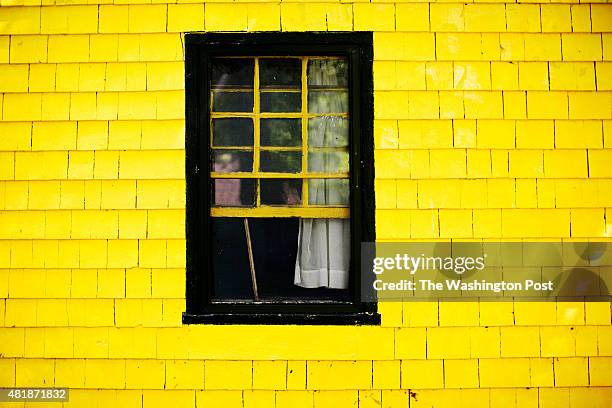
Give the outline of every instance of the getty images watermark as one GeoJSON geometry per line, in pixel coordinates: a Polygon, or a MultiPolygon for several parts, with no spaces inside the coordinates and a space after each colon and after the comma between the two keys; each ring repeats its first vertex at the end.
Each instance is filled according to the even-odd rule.
{"type": "Polygon", "coordinates": [[[559,300],[563,298],[588,298],[592,300],[610,300],[610,294],[607,282],[612,282],[612,251],[607,250],[607,243],[478,242],[458,243],[431,242],[427,243],[362,243],[362,297],[369,300],[436,300],[469,298],[527,300],[559,300]]]}
{"type": "MultiPolygon", "coordinates": [[[[375,279],[372,287],[377,291],[393,290],[452,291],[491,291],[498,293],[505,291],[529,290],[546,291],[552,291],[554,287],[553,281],[541,282],[526,278],[523,282],[508,282],[504,281],[490,282],[484,279],[478,280],[464,281],[457,279],[445,279],[441,282],[437,282],[431,279],[420,279],[414,280],[402,279],[398,282],[386,282],[382,279],[375,279]]],[[[462,256],[454,257],[426,256],[422,254],[416,257],[405,254],[396,254],[395,257],[374,257],[372,270],[377,277],[387,270],[404,271],[414,276],[418,271],[451,271],[458,275],[462,275],[466,272],[473,271],[484,271],[487,254],[477,257],[468,257],[462,256]]]]}

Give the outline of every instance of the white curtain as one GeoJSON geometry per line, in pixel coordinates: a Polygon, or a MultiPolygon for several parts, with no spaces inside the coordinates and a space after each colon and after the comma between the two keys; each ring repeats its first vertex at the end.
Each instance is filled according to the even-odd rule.
{"type": "MultiPolygon", "coordinates": [[[[322,287],[344,289],[348,287],[350,252],[350,225],[348,219],[300,219],[298,242],[298,252],[295,268],[294,284],[306,288],[315,288],[322,287]]],[[[309,146],[315,148],[341,147],[336,151],[310,151],[308,158],[308,168],[310,172],[329,172],[348,171],[348,154],[346,149],[348,129],[346,119],[334,117],[311,119],[309,126],[309,146]]],[[[308,184],[308,200],[311,205],[347,206],[349,202],[349,188],[348,179],[309,179],[308,184]]]]}
{"type": "Polygon", "coordinates": [[[298,252],[295,269],[294,284],[305,288],[325,287],[339,289],[344,289],[348,287],[350,252],[350,232],[348,219],[301,219],[298,238],[298,252]]]}

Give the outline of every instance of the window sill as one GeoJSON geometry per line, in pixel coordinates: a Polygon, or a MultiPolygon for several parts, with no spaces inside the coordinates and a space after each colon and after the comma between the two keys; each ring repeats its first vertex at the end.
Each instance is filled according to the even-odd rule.
{"type": "Polygon", "coordinates": [[[380,325],[381,321],[380,314],[376,313],[362,312],[358,313],[311,314],[198,314],[198,315],[183,313],[183,324],[225,324],[230,325],[234,324],[251,325],[380,325]]]}

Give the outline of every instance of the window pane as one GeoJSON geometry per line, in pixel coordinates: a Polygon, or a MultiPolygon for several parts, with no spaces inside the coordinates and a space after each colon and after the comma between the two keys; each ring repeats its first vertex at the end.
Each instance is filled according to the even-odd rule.
{"type": "Polygon", "coordinates": [[[312,59],[308,61],[308,86],[347,87],[348,83],[348,63],[346,59],[312,59]]]}
{"type": "MultiPolygon", "coordinates": [[[[301,219],[293,217],[275,217],[271,218],[247,218],[254,265],[254,274],[260,299],[305,299],[309,300],[322,299],[349,300],[349,289],[337,289],[348,287],[348,274],[350,255],[350,229],[347,219],[301,219]],[[283,237],[270,245],[270,237],[283,237]]],[[[212,232],[210,238],[212,252],[213,284],[213,299],[218,300],[254,300],[253,283],[250,267],[244,218],[230,218],[220,217],[211,219],[212,232]]]]}
{"type": "Polygon", "coordinates": [[[288,59],[274,59],[264,58],[259,60],[260,74],[260,88],[301,88],[301,72],[302,60],[294,58],[288,59]]]}
{"type": "Polygon", "coordinates": [[[308,143],[309,147],[348,147],[349,134],[348,119],[339,117],[333,117],[321,117],[309,119],[308,134],[308,143]]]}
{"type": "Polygon", "coordinates": [[[260,126],[260,142],[262,146],[285,146],[289,147],[296,146],[301,146],[302,142],[301,137],[301,119],[261,119],[260,126]]]}
{"type": "Polygon", "coordinates": [[[260,179],[261,200],[261,204],[268,205],[297,205],[301,204],[302,180],[298,179],[260,179]]]}
{"type": "Polygon", "coordinates": [[[309,189],[308,194],[309,204],[314,205],[340,205],[345,206],[349,205],[349,179],[310,179],[308,185],[309,189]]]}
{"type": "Polygon", "coordinates": [[[308,95],[308,111],[311,113],[344,113],[348,112],[348,91],[331,91],[309,90],[308,95]]]}
{"type": "Polygon", "coordinates": [[[253,121],[249,118],[221,118],[212,120],[213,134],[213,146],[253,146],[253,121]]]}
{"type": "Polygon", "coordinates": [[[250,58],[214,58],[212,61],[212,65],[211,84],[212,88],[252,88],[254,81],[254,59],[250,58]]]}
{"type": "Polygon", "coordinates": [[[260,170],[263,172],[297,173],[301,171],[302,163],[301,164],[302,152],[284,151],[260,151],[260,170]]]}
{"type": "Polygon", "coordinates": [[[260,108],[261,112],[284,112],[288,113],[299,112],[301,111],[301,94],[296,92],[262,92],[260,95],[260,108]]]}
{"type": "Polygon", "coordinates": [[[209,237],[211,246],[213,277],[213,298],[228,300],[235,299],[249,300],[254,298],[253,293],[244,223],[243,218],[223,218],[211,217],[211,233],[209,237]]]}
{"type": "Polygon", "coordinates": [[[253,112],[253,92],[225,92],[213,91],[213,97],[212,108],[213,112],[253,112]]]}
{"type": "Polygon", "coordinates": [[[255,202],[255,188],[256,184],[254,179],[215,179],[214,184],[213,205],[218,206],[254,206],[255,202]]]}
{"type": "Polygon", "coordinates": [[[347,151],[309,151],[308,156],[308,172],[349,172],[349,155],[347,151]]]}
{"type": "Polygon", "coordinates": [[[253,167],[253,155],[252,151],[226,150],[213,150],[213,171],[222,173],[231,172],[251,172],[253,167]]]}

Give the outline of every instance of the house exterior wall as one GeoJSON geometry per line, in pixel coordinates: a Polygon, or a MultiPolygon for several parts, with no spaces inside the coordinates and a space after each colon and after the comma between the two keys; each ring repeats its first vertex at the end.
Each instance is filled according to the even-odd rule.
{"type": "Polygon", "coordinates": [[[405,2],[222,2],[168,4],[162,1],[32,0],[2,0],[0,13],[0,387],[71,387],[69,407],[408,407],[605,407],[612,400],[612,335],[610,303],[442,302],[385,303],[379,306],[383,321],[381,327],[250,326],[182,326],[181,315],[185,308],[184,55],[182,31],[336,31],[369,30],[374,32],[376,223],[378,240],[483,239],[610,240],[612,224],[612,6],[603,3],[405,2]]]}

